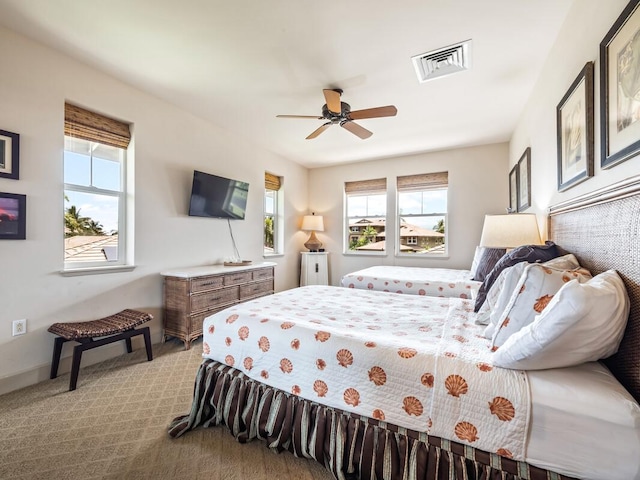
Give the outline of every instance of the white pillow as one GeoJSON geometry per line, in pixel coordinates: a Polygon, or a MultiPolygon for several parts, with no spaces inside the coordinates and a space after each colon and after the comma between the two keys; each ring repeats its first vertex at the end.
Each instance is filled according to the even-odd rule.
{"type": "Polygon", "coordinates": [[[472,279],[475,277],[477,269],[481,259],[483,251],[481,247],[480,246],[476,246],[470,270],[470,274],[469,278],[472,279]]]}
{"type": "Polygon", "coordinates": [[[541,313],[555,295],[566,282],[575,279],[582,283],[592,278],[591,274],[585,269],[580,268],[571,270],[565,270],[549,267],[542,264],[527,264],[515,287],[507,303],[497,317],[491,316],[491,323],[495,326],[492,337],[492,347],[500,346],[514,333],[533,322],[536,315],[541,313]]]}
{"type": "Polygon", "coordinates": [[[574,254],[568,254],[563,256],[557,257],[543,263],[543,265],[559,269],[570,270],[582,267],[581,266],[574,254]]]}
{"type": "MultiPolygon", "coordinates": [[[[528,264],[527,262],[520,262],[501,271],[500,274],[487,293],[485,301],[476,314],[475,323],[485,325],[489,324],[492,315],[496,316],[498,310],[503,310],[523,271],[528,264]],[[505,299],[501,300],[501,296],[504,292],[505,299]]],[[[491,338],[493,334],[487,336],[485,332],[486,338],[491,338]]]]}
{"type": "Polygon", "coordinates": [[[557,293],[547,307],[533,322],[512,335],[492,355],[493,365],[506,368],[532,370],[567,367],[608,357],[616,353],[625,330],[630,308],[629,298],[623,282],[614,270],[609,270],[584,283],[573,280],[565,284],[557,293]]]}

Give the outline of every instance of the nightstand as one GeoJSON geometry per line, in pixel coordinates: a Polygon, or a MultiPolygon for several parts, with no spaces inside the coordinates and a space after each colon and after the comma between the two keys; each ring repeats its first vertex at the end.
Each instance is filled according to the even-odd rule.
{"type": "Polygon", "coordinates": [[[301,252],[301,265],[300,286],[311,285],[328,285],[328,252],[301,252]]]}

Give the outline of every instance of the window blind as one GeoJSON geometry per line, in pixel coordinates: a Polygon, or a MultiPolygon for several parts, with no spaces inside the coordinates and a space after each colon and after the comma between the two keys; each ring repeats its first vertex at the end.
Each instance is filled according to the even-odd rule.
{"type": "Polygon", "coordinates": [[[345,191],[347,194],[362,193],[360,194],[373,193],[386,193],[387,183],[386,178],[379,178],[381,179],[376,179],[360,181],[345,182],[345,191]]]}
{"type": "Polygon", "coordinates": [[[439,172],[437,173],[419,174],[415,175],[401,176],[397,177],[397,191],[422,190],[442,188],[447,188],[448,184],[448,172],[439,172]]]}
{"type": "Polygon", "coordinates": [[[273,190],[278,191],[281,187],[281,177],[272,174],[267,172],[265,172],[265,189],[269,190],[273,190]]]}
{"type": "Polygon", "coordinates": [[[65,125],[64,129],[65,135],[116,147],[125,149],[128,147],[131,137],[129,124],[116,120],[71,104],[65,103],[65,125]]]}

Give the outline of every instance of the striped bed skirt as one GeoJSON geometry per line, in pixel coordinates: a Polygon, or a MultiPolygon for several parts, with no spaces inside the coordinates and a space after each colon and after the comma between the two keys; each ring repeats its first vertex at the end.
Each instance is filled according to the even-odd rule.
{"type": "Polygon", "coordinates": [[[253,439],[261,439],[273,450],[279,451],[287,450],[299,457],[311,458],[322,464],[339,480],[363,479],[422,480],[498,480],[572,480],[567,477],[520,462],[454,442],[325,406],[267,386],[244,375],[241,371],[206,358],[198,370],[195,383],[193,403],[189,414],[175,418],[169,427],[169,436],[176,438],[195,428],[225,425],[239,442],[243,443],[253,439]]]}

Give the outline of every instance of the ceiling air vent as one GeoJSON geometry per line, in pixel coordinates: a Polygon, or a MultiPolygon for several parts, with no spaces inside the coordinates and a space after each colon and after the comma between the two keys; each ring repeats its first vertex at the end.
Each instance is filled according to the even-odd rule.
{"type": "Polygon", "coordinates": [[[411,57],[420,83],[423,83],[430,80],[466,70],[471,69],[471,39],[463,42],[411,57]]]}

